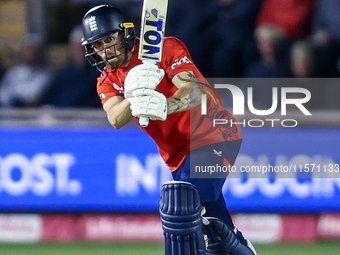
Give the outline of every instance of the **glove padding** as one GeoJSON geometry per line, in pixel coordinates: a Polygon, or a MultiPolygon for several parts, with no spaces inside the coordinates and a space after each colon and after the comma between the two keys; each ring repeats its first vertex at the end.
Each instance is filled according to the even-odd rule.
{"type": "Polygon", "coordinates": [[[141,89],[133,91],[133,97],[128,98],[129,103],[131,104],[130,107],[132,115],[135,117],[147,116],[152,120],[160,120],[165,121],[167,117],[168,108],[167,99],[163,94],[158,92],[154,90],[146,89],[141,89]]]}
{"type": "Polygon", "coordinates": [[[128,73],[125,79],[124,84],[124,94],[125,98],[129,98],[133,96],[132,92],[137,89],[152,89],[152,90],[156,88],[163,78],[165,73],[163,69],[160,69],[157,65],[151,64],[143,63],[132,68],[128,73]]]}

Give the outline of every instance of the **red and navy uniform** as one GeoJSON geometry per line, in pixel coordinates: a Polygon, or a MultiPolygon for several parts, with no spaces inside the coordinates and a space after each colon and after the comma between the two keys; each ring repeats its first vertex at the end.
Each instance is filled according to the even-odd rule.
{"type": "MultiPolygon", "coordinates": [[[[172,79],[178,74],[188,71],[192,71],[198,80],[203,93],[207,93],[207,115],[201,115],[201,105],[190,110],[168,115],[166,121],[150,121],[148,127],[142,128],[156,143],[162,157],[172,173],[174,180],[191,182],[195,186],[200,194],[202,204],[206,207],[206,216],[212,216],[222,219],[233,229],[233,224],[222,194],[222,187],[226,178],[191,178],[190,171],[193,167],[193,163],[200,165],[224,165],[229,166],[233,165],[240,148],[242,137],[240,129],[237,124],[230,125],[231,121],[236,122],[235,118],[227,111],[222,106],[216,91],[209,85],[193,62],[185,45],[179,40],[173,37],[167,37],[164,41],[162,62],[156,64],[165,71],[165,76],[155,90],[170,98],[177,91],[177,87],[172,83],[172,79]],[[213,127],[213,119],[228,119],[228,124],[213,127]]],[[[138,57],[139,40],[137,39],[134,48],[134,56],[128,66],[114,71],[107,69],[103,72],[97,83],[97,91],[103,105],[110,98],[114,96],[124,96],[124,80],[129,70],[143,62],[138,57]]],[[[238,236],[242,243],[246,242],[239,231],[238,236]]],[[[138,124],[138,118],[135,119],[138,124]]]]}
{"type": "MultiPolygon", "coordinates": [[[[166,121],[150,121],[148,127],[142,128],[156,143],[160,153],[166,163],[172,172],[176,171],[185,159],[188,152],[195,149],[206,145],[228,141],[240,140],[242,136],[239,128],[236,124],[232,127],[225,125],[222,127],[213,127],[212,119],[216,116],[220,119],[226,119],[236,121],[230,113],[223,109],[216,93],[211,86],[202,84],[203,89],[210,92],[214,97],[207,96],[207,101],[208,115],[204,118],[202,118],[200,106],[188,111],[168,115],[166,121]]],[[[179,73],[187,71],[193,71],[196,78],[204,80],[204,78],[193,62],[185,45],[179,40],[173,37],[167,37],[164,41],[162,61],[156,65],[165,70],[165,76],[155,90],[168,97],[172,96],[178,89],[172,82],[172,78],[179,73]]],[[[103,104],[111,97],[116,96],[124,96],[124,80],[129,70],[137,65],[142,64],[142,61],[138,59],[138,54],[139,40],[137,40],[134,49],[134,55],[129,65],[124,68],[119,68],[113,72],[107,69],[98,80],[97,87],[98,94],[103,104]]],[[[139,118],[135,118],[137,123],[139,118]]]]}

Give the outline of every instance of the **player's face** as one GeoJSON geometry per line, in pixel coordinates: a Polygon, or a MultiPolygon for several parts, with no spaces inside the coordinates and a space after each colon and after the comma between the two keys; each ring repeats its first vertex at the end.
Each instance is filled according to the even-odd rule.
{"type": "Polygon", "coordinates": [[[93,45],[94,49],[105,62],[108,67],[113,69],[117,69],[118,68],[124,64],[125,56],[125,52],[126,50],[123,44],[121,43],[124,37],[124,34],[118,32],[116,33],[108,36],[93,43],[93,45]]]}

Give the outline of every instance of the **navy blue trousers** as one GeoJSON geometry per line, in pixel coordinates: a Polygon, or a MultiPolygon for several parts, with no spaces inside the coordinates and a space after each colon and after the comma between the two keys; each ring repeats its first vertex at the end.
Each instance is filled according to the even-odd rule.
{"type": "MultiPolygon", "coordinates": [[[[190,152],[187,157],[178,170],[172,173],[174,181],[184,181],[193,184],[197,189],[200,195],[201,203],[206,209],[205,217],[215,217],[223,220],[231,229],[235,228],[226,205],[222,192],[222,187],[227,178],[190,178],[190,169],[193,171],[194,166],[216,166],[217,164],[222,167],[225,157],[232,166],[234,164],[240,148],[241,140],[226,142],[201,147],[190,152]],[[222,152],[217,156],[216,152],[222,152]]],[[[238,232],[237,235],[241,243],[246,244],[246,242],[241,232],[238,232]]]]}

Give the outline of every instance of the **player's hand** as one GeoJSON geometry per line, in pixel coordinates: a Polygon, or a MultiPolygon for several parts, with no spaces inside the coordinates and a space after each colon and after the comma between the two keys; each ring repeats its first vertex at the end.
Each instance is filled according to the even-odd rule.
{"type": "Polygon", "coordinates": [[[158,92],[154,90],[146,89],[140,89],[133,92],[133,97],[127,98],[130,104],[131,114],[135,117],[146,116],[153,120],[160,120],[165,121],[167,117],[168,109],[167,99],[163,94],[158,92]]]}
{"type": "Polygon", "coordinates": [[[156,88],[163,78],[165,74],[164,70],[159,68],[157,65],[151,64],[143,63],[132,68],[128,73],[125,79],[124,84],[124,94],[125,98],[129,98],[132,97],[132,92],[137,89],[150,89],[152,90],[156,88]]]}

